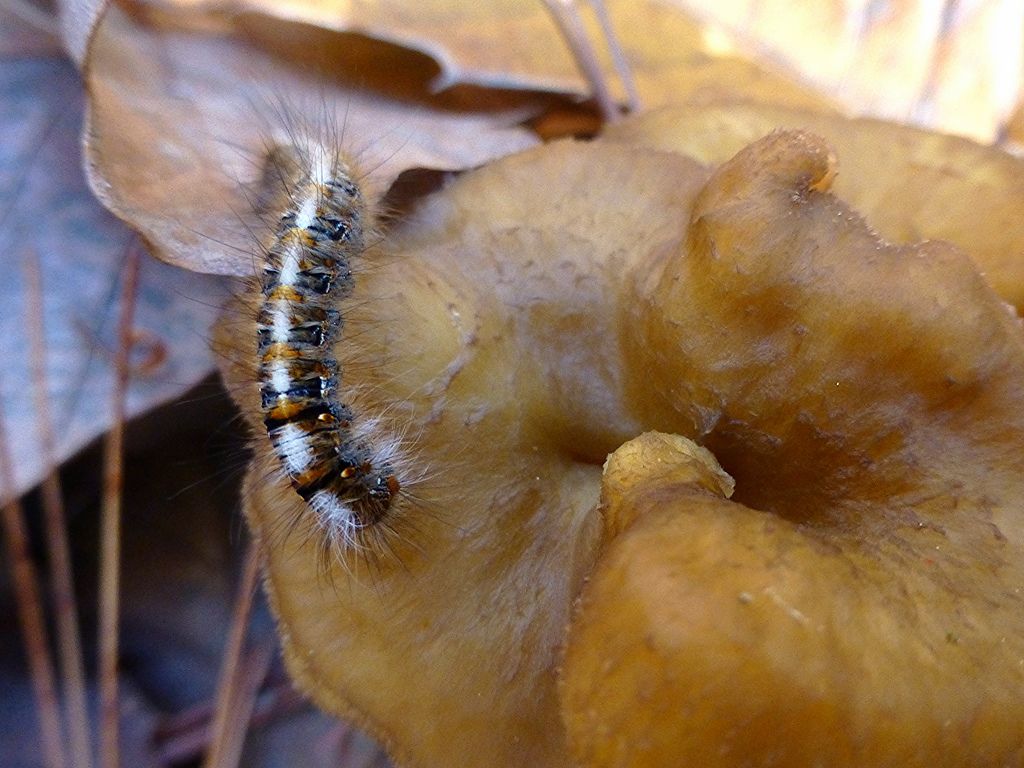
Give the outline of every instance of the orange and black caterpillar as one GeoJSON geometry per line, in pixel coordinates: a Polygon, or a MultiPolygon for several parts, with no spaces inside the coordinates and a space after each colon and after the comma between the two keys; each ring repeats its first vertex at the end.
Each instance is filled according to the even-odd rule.
{"type": "Polygon", "coordinates": [[[331,352],[344,327],[344,316],[337,306],[354,291],[353,262],[364,253],[368,207],[345,161],[319,147],[301,153],[288,146],[271,151],[265,170],[266,187],[281,190],[280,198],[264,208],[278,214],[270,244],[265,249],[260,279],[256,327],[259,382],[263,420],[278,458],[294,489],[308,503],[325,529],[348,544],[357,542],[360,531],[384,519],[401,486],[393,467],[396,447],[393,441],[372,440],[373,421],[357,426],[352,409],[338,397],[343,372],[331,352]]]}

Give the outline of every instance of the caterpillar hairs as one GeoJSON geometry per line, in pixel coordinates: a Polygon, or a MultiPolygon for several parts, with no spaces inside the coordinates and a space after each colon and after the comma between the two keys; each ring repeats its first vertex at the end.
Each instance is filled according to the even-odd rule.
{"type": "Polygon", "coordinates": [[[303,498],[330,542],[358,548],[363,532],[384,522],[403,484],[396,469],[400,439],[382,436],[378,419],[358,417],[344,395],[342,368],[331,349],[342,338],[346,318],[341,306],[354,292],[353,264],[364,254],[371,211],[348,163],[339,154],[315,143],[308,146],[277,145],[267,153],[262,187],[267,193],[258,205],[271,218],[272,236],[266,245],[256,290],[257,372],[263,421],[277,460],[297,494],[303,498]]]}

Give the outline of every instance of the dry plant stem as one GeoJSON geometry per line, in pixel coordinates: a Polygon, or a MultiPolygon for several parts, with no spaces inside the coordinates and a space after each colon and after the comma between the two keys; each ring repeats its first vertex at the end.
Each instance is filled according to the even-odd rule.
{"type": "Polygon", "coordinates": [[[612,96],[594,50],[588,38],[574,0],[543,0],[552,16],[584,75],[590,83],[596,100],[605,121],[610,123],[620,119],[620,114],[612,96]]]}
{"type": "Polygon", "coordinates": [[[337,725],[339,732],[335,737],[337,744],[336,750],[341,765],[347,766],[351,761],[353,750],[353,732],[351,727],[344,723],[337,725]]]}
{"type": "MultiPolygon", "coordinates": [[[[213,702],[205,702],[173,716],[155,729],[152,740],[156,745],[156,764],[169,766],[194,761],[206,752],[209,744],[210,723],[214,710],[213,702]]],[[[253,726],[259,726],[273,721],[279,717],[293,713],[309,706],[306,700],[289,682],[274,685],[265,689],[258,695],[249,724],[253,726]]]]}
{"type": "Polygon", "coordinates": [[[56,468],[53,431],[49,416],[49,392],[46,374],[45,319],[41,273],[38,254],[30,251],[25,260],[28,313],[26,320],[29,336],[33,391],[35,399],[36,422],[44,463],[49,469],[42,483],[42,499],[49,557],[52,599],[54,606],[66,720],[68,729],[70,765],[74,768],[91,768],[92,761],[84,667],[65,516],[60,479],[56,468]]]}
{"type": "MultiPolygon", "coordinates": [[[[62,768],[65,764],[63,739],[53,663],[49,649],[37,573],[29,554],[28,537],[22,508],[18,499],[12,497],[3,504],[3,522],[7,540],[8,556],[36,704],[40,725],[43,757],[46,768],[62,768]]],[[[0,414],[0,492],[5,495],[14,488],[2,414],[0,414]]]]}
{"type": "Polygon", "coordinates": [[[229,723],[219,753],[220,759],[215,768],[237,768],[241,763],[242,752],[246,736],[259,691],[269,671],[277,645],[275,637],[271,636],[266,638],[249,652],[240,668],[238,683],[229,710],[229,723]]]}
{"type": "Polygon", "coordinates": [[[118,334],[118,347],[115,359],[115,379],[112,404],[112,426],[104,445],[104,475],[101,526],[99,673],[100,677],[100,768],[116,768],[119,764],[118,642],[119,628],[119,593],[120,533],[123,479],[123,440],[126,392],[129,377],[132,340],[132,326],[142,251],[136,242],[128,247],[124,268],[118,334]]]}
{"type": "Polygon", "coordinates": [[[640,111],[641,107],[640,98],[633,75],[624,51],[616,34],[604,0],[591,0],[591,4],[598,19],[617,73],[627,95],[629,112],[635,113],[640,111]]]}
{"type": "Polygon", "coordinates": [[[220,768],[238,763],[227,763],[229,743],[234,740],[230,732],[233,725],[244,729],[253,704],[250,702],[245,718],[246,723],[235,722],[233,714],[239,693],[241,655],[250,618],[259,570],[258,547],[251,540],[247,548],[242,575],[235,601],[230,632],[224,654],[218,685],[214,717],[211,728],[210,745],[203,768],[220,768]]]}
{"type": "Polygon", "coordinates": [[[949,32],[949,27],[955,18],[960,4],[959,0],[943,0],[941,13],[942,25],[932,45],[931,56],[926,78],[915,101],[909,108],[903,119],[908,122],[928,120],[929,114],[934,108],[934,103],[938,88],[941,68],[950,47],[949,32]]]}
{"type": "Polygon", "coordinates": [[[44,761],[49,768],[65,766],[59,707],[53,665],[49,652],[36,571],[29,555],[23,511],[19,502],[12,499],[3,505],[4,523],[8,545],[8,556],[14,584],[25,646],[31,671],[32,683],[39,717],[44,761]]]}
{"type": "MultiPolygon", "coordinates": [[[[40,723],[43,756],[47,768],[58,768],[65,765],[62,733],[53,663],[50,656],[36,569],[29,555],[27,534],[22,507],[17,499],[13,498],[3,504],[3,520],[7,539],[8,557],[18,605],[18,609],[40,723]]],[[[0,472],[3,476],[4,493],[13,486],[10,474],[4,430],[0,427],[0,472]]]]}

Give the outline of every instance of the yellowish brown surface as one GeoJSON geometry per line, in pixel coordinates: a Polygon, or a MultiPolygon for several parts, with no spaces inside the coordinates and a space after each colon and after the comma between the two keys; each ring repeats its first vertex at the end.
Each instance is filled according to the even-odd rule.
{"type": "Polygon", "coordinates": [[[740,765],[806,766],[1009,765],[1024,758],[1024,652],[1021,547],[1024,542],[1021,382],[1024,360],[1021,329],[961,254],[938,244],[900,249],[880,242],[848,207],[814,187],[832,174],[830,148],[807,134],[779,133],[748,147],[714,174],[695,203],[685,250],[648,265],[623,306],[624,349],[633,373],[630,397],[660,429],[699,438],[737,482],[730,502],[701,479],[713,471],[674,445],[647,435],[616,451],[606,469],[602,505],[607,527],[633,520],[602,552],[573,621],[563,677],[563,711],[578,762],[587,766],[740,765]]]}
{"type": "Polygon", "coordinates": [[[683,153],[713,166],[725,161],[746,145],[777,129],[804,129],[826,138],[839,158],[835,187],[836,194],[851,204],[881,236],[895,243],[909,243],[929,239],[945,240],[958,246],[973,258],[989,282],[1005,300],[1024,308],[1024,160],[999,149],[983,146],[969,140],[870,119],[850,119],[838,115],[751,104],[724,104],[699,107],[669,107],[608,129],[607,138],[683,153]]]}
{"type": "MultiPolygon", "coordinates": [[[[831,114],[831,101],[772,69],[737,57],[735,41],[710,33],[665,4],[619,0],[608,4],[646,106],[686,103],[617,128],[593,145],[562,143],[502,160],[463,177],[367,254],[338,348],[344,401],[406,439],[402,498],[372,553],[325,554],[321,533],[278,471],[259,418],[251,308],[239,303],[218,329],[225,377],[252,424],[257,454],[247,478],[247,515],[261,545],[291,673],[325,709],[358,722],[384,743],[401,766],[868,765],[1009,765],[1024,761],[1023,466],[1022,329],[975,269],[1008,301],[1023,305],[1020,162],[968,142],[831,114]],[[893,241],[945,238],[968,250],[976,263],[945,245],[889,247],[867,225],[893,241]],[[778,127],[809,129],[829,142],[804,133],[764,134],[778,127]]],[[[267,143],[344,139],[374,197],[407,168],[469,168],[536,142],[517,122],[542,114],[555,94],[584,96],[590,89],[539,4],[292,2],[130,4],[105,13],[102,1],[64,4],[65,39],[82,67],[91,103],[86,144],[92,184],[106,205],[140,231],[160,257],[194,270],[253,274],[251,202],[267,143]]],[[[927,57],[914,59],[913,76],[894,84],[902,105],[928,94],[927,57]]],[[[808,36],[815,23],[796,28],[809,60],[836,63],[828,39],[808,36]]],[[[887,110],[892,88],[872,91],[869,73],[852,106],[887,110]]],[[[993,124],[997,101],[980,89],[979,124],[993,124]]],[[[897,22],[880,38],[901,38],[897,22]]]]}
{"type": "MultiPolygon", "coordinates": [[[[558,143],[469,173],[427,206],[404,231],[393,235],[388,252],[370,252],[346,311],[345,338],[336,347],[344,372],[343,397],[361,414],[382,416],[411,435],[410,469],[399,478],[408,493],[389,522],[397,532],[369,563],[357,555],[323,573],[322,542],[302,501],[276,475],[267,440],[257,438],[258,458],[249,476],[248,515],[268,558],[268,588],[278,616],[291,672],[322,707],[358,722],[383,742],[401,766],[473,765],[483,758],[492,766],[570,766],[555,690],[555,672],[572,602],[593,561],[601,523],[595,509],[604,457],[641,428],[624,396],[616,314],[621,278],[640,255],[679,249],[689,205],[707,173],[692,160],[651,150],[558,143]]],[[[220,330],[228,384],[260,432],[251,327],[235,314],[220,330]]]]}
{"type": "MultiPolygon", "coordinates": [[[[1022,394],[1024,333],[965,256],[946,246],[889,247],[827,190],[836,162],[826,144],[807,133],[781,133],[753,145],[713,174],[679,155],[608,142],[555,144],[492,164],[457,181],[391,237],[360,277],[338,353],[354,407],[412,429],[411,465],[421,474],[391,520],[395,533],[375,557],[325,561],[308,512],[283,481],[278,481],[264,440],[249,478],[248,515],[267,556],[269,590],[280,622],[291,672],[324,708],[358,721],[386,744],[400,765],[529,765],[644,766],[690,762],[703,765],[864,765],[997,764],[1021,759],[1024,685],[1022,394]],[[672,436],[628,441],[648,428],[696,439],[715,456],[672,436]],[[560,699],[556,687],[566,626],[571,626],[560,699]],[[603,475],[604,457],[623,444],[603,475]]],[[[245,324],[222,328],[227,377],[247,414],[258,414],[245,324]]]]}

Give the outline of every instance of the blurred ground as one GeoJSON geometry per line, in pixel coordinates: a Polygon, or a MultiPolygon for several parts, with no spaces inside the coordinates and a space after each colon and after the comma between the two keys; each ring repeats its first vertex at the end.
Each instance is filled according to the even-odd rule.
{"type": "MultiPolygon", "coordinates": [[[[133,422],[127,437],[123,565],[122,693],[126,710],[123,719],[124,765],[136,768],[198,765],[197,755],[215,687],[246,536],[237,511],[238,487],[246,455],[231,403],[217,381],[211,378],[179,399],[133,422]]],[[[369,741],[315,710],[293,692],[275,651],[241,764],[258,768],[322,768],[386,766],[387,762],[369,741]]],[[[96,658],[96,563],[101,457],[96,443],[64,466],[61,474],[66,492],[86,659],[96,658]]],[[[39,765],[35,718],[18,632],[0,632],[0,767],[33,768],[39,765]]],[[[259,598],[250,633],[249,647],[277,644],[266,603],[259,598]]],[[[17,623],[6,570],[0,570],[0,626],[15,628],[17,623]]],[[[29,519],[39,520],[36,493],[26,497],[29,519]]],[[[40,549],[35,555],[45,564],[45,553],[40,549]]]]}

